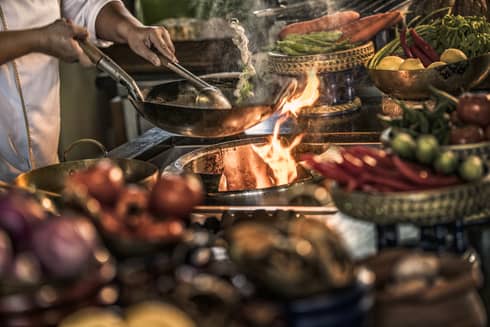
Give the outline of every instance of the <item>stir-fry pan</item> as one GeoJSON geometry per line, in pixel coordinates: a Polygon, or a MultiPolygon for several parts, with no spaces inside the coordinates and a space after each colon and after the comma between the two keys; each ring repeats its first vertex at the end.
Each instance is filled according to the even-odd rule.
{"type": "MultiPolygon", "coordinates": [[[[226,90],[218,87],[232,104],[232,109],[219,109],[196,104],[196,99],[199,99],[200,92],[192,81],[187,80],[175,83],[158,85],[148,90],[141,91],[133,78],[104,53],[89,43],[83,41],[82,47],[99,69],[107,73],[111,78],[125,86],[129,92],[129,98],[138,112],[149,121],[158,127],[169,132],[192,137],[219,138],[238,134],[254,126],[268,118],[279,109],[281,101],[291,95],[295,88],[295,83],[290,79],[271,79],[267,82],[255,81],[255,87],[256,95],[242,102],[234,101],[233,88],[226,90]],[[183,102],[179,102],[178,95],[182,93],[195,95],[183,102]],[[170,93],[175,94],[175,99],[167,99],[170,93]]],[[[214,87],[222,81],[222,79],[207,79],[214,87]]],[[[239,80],[233,78],[235,84],[239,80]]]]}

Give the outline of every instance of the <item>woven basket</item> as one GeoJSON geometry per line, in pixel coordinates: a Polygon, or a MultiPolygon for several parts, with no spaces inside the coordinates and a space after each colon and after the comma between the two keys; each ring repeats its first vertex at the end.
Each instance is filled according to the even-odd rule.
{"type": "Polygon", "coordinates": [[[347,192],[334,183],[331,189],[332,198],[339,211],[354,218],[380,224],[410,223],[427,226],[452,222],[458,220],[462,220],[489,209],[490,189],[490,175],[481,181],[450,187],[418,192],[385,193],[347,192]]]}
{"type": "Polygon", "coordinates": [[[270,70],[274,73],[288,75],[294,75],[305,74],[312,69],[316,69],[320,73],[345,71],[356,67],[365,65],[375,54],[374,44],[370,42],[355,48],[326,54],[299,56],[290,56],[275,52],[269,52],[269,62],[270,70]]]}

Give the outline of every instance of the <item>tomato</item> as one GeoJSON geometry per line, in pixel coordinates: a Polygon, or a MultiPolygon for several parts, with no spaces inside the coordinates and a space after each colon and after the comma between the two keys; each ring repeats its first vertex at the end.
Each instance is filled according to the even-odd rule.
{"type": "Polygon", "coordinates": [[[425,164],[431,164],[436,158],[439,153],[439,144],[437,140],[434,136],[430,135],[423,135],[418,137],[416,143],[416,157],[418,162],[425,164]]]}
{"type": "Polygon", "coordinates": [[[412,137],[412,136],[406,133],[398,133],[393,139],[391,143],[391,147],[396,154],[403,158],[409,159],[413,158],[416,150],[416,143],[412,137]]]}
{"type": "Polygon", "coordinates": [[[485,127],[490,124],[490,101],[486,95],[482,94],[471,94],[467,93],[460,97],[459,103],[457,109],[459,117],[462,122],[469,124],[473,124],[485,127]]]}
{"type": "Polygon", "coordinates": [[[478,126],[472,125],[467,125],[462,127],[455,127],[455,126],[451,128],[451,144],[466,144],[477,143],[482,142],[485,138],[484,134],[483,129],[478,126]]]}

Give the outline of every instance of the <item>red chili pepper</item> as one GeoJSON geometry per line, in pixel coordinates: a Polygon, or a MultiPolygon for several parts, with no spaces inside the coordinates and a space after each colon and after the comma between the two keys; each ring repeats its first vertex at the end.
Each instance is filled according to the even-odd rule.
{"type": "Polygon", "coordinates": [[[357,186],[356,177],[352,176],[336,164],[332,162],[327,162],[319,163],[315,161],[311,161],[307,163],[312,167],[312,168],[316,170],[325,177],[336,181],[343,185],[347,185],[349,189],[355,189],[357,186]]]}
{"type": "Polygon", "coordinates": [[[423,52],[432,62],[441,60],[439,55],[430,44],[423,39],[414,29],[411,29],[410,32],[411,35],[415,45],[421,50],[423,51],[423,52]]]}
{"type": "Polygon", "coordinates": [[[415,45],[414,45],[410,47],[411,52],[413,53],[416,58],[419,58],[425,67],[428,67],[433,61],[428,57],[415,45]]]}
{"type": "Polygon", "coordinates": [[[397,156],[393,156],[393,161],[399,171],[408,179],[414,183],[421,186],[428,187],[442,187],[449,186],[462,183],[458,177],[454,176],[449,176],[437,175],[431,172],[424,167],[412,163],[406,162],[401,159],[397,156]]]}
{"type": "Polygon", "coordinates": [[[392,168],[394,167],[393,163],[391,159],[385,151],[364,146],[354,146],[352,147],[346,148],[346,151],[360,158],[366,155],[374,158],[381,167],[392,168]]]}
{"type": "Polygon", "coordinates": [[[411,51],[407,43],[406,36],[406,28],[403,28],[400,34],[400,42],[405,54],[408,58],[413,58],[414,56],[411,51]]]}
{"type": "Polygon", "coordinates": [[[404,181],[391,179],[386,177],[372,174],[368,172],[364,172],[360,177],[361,184],[368,183],[373,183],[388,187],[396,191],[411,191],[420,189],[418,186],[404,181]]]}

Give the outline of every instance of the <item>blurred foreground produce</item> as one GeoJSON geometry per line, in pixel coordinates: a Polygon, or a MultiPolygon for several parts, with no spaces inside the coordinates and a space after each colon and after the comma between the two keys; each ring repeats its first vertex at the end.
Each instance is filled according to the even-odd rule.
{"type": "Polygon", "coordinates": [[[64,319],[58,327],[195,327],[196,325],[183,311],[169,304],[154,302],[146,302],[128,308],[125,313],[125,320],[109,310],[94,308],[83,309],[77,312],[64,319]]]}
{"type": "Polygon", "coordinates": [[[418,326],[422,327],[443,326],[476,326],[486,326],[487,316],[477,290],[483,283],[481,272],[477,264],[451,254],[435,254],[409,250],[393,249],[381,251],[377,256],[368,259],[364,262],[376,275],[376,300],[374,315],[376,326],[385,327],[399,327],[418,326]]]}
{"type": "Polygon", "coordinates": [[[153,245],[174,243],[182,239],[192,208],[203,201],[203,192],[201,183],[195,176],[181,176],[167,175],[161,176],[151,190],[146,190],[134,185],[125,186],[122,178],[120,169],[109,161],[103,161],[98,164],[83,171],[78,172],[70,176],[67,181],[64,193],[66,197],[92,215],[111,249],[119,253],[127,250],[136,254],[147,251],[151,251],[153,245]],[[132,244],[133,241],[140,244],[132,244]]]}
{"type": "Polygon", "coordinates": [[[14,294],[19,291],[23,291],[27,287],[35,287],[40,283],[65,281],[69,283],[85,273],[94,270],[97,264],[96,255],[97,251],[101,249],[95,229],[87,219],[78,215],[66,214],[59,216],[51,216],[46,213],[43,208],[32,195],[16,191],[11,191],[0,196],[0,296],[14,294]]]}
{"type": "Polygon", "coordinates": [[[312,295],[335,290],[351,285],[354,280],[354,266],[341,240],[335,232],[327,227],[324,223],[310,219],[294,219],[289,221],[283,220],[276,223],[258,222],[244,222],[238,224],[230,230],[227,236],[230,243],[229,253],[231,258],[247,276],[261,288],[285,298],[304,298],[312,295]]]}

